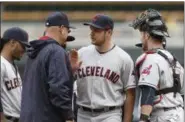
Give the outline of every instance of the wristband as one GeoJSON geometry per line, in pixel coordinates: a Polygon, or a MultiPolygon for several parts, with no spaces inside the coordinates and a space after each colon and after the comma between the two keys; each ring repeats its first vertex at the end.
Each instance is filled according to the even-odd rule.
{"type": "Polygon", "coordinates": [[[145,121],[147,122],[149,118],[149,116],[145,114],[141,114],[140,119],[140,120],[145,121]]]}

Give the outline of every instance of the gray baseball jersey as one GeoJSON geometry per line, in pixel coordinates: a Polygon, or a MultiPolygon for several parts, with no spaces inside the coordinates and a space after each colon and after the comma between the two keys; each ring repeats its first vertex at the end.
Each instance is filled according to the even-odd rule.
{"type": "Polygon", "coordinates": [[[77,104],[83,106],[93,108],[91,109],[102,108],[108,106],[122,106],[126,97],[125,92],[127,89],[136,87],[136,86],[133,74],[132,76],[133,68],[133,61],[129,55],[123,50],[120,47],[116,46],[111,50],[107,52],[102,54],[97,51],[94,45],[89,45],[91,46],[84,47],[82,48],[78,51],[80,59],[82,62],[82,64],[80,68],[76,73],[77,81],[77,94],[78,92],[77,104]]]}
{"type": "Polygon", "coordinates": [[[4,114],[8,116],[18,117],[19,119],[20,115],[20,106],[21,100],[22,82],[20,76],[18,72],[16,74],[16,70],[15,67],[2,56],[1,57],[1,98],[3,109],[4,114]]]}
{"type": "MultiPolygon", "coordinates": [[[[163,57],[156,53],[152,54],[148,54],[145,60],[141,66],[140,69],[140,77],[138,85],[147,85],[152,87],[158,90],[171,87],[173,86],[173,82],[172,69],[170,66],[170,65],[163,57]]],[[[176,98],[173,97],[174,93],[166,93],[168,94],[163,94],[155,96],[154,109],[156,108],[169,107],[174,107],[180,105],[184,106],[183,105],[183,100],[180,93],[177,93],[177,94],[176,98]]],[[[181,63],[177,62],[177,66],[176,71],[179,75],[180,73],[180,80],[182,88],[181,91],[183,91],[184,82],[183,78],[184,76],[184,72],[183,67],[179,64],[181,63]]],[[[168,51],[159,49],[166,55],[167,55],[170,60],[173,60],[173,57],[168,51]]],[[[145,55],[145,52],[144,54],[143,54],[137,59],[136,64],[142,60],[145,55]]]]}

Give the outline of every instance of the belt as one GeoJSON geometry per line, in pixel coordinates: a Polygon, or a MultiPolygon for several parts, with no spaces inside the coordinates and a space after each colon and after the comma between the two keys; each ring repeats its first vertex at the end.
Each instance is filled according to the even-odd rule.
{"type": "Polygon", "coordinates": [[[80,108],[84,111],[93,112],[97,113],[95,112],[101,112],[99,113],[103,112],[107,112],[113,110],[117,109],[115,108],[121,108],[117,106],[106,107],[98,109],[92,109],[87,107],[79,106],[79,108],[80,108]]]}
{"type": "Polygon", "coordinates": [[[14,117],[5,115],[5,117],[6,119],[11,121],[14,122],[19,122],[19,118],[14,117]]]}
{"type": "Polygon", "coordinates": [[[179,107],[183,107],[180,105],[179,105],[175,107],[163,107],[162,109],[165,111],[167,111],[175,109],[179,107]]]}

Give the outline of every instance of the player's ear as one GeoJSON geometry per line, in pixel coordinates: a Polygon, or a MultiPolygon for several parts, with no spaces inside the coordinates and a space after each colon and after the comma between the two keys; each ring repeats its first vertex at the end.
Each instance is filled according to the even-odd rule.
{"type": "Polygon", "coordinates": [[[62,26],[60,26],[60,32],[61,34],[65,33],[64,30],[65,32],[65,28],[62,24],[62,26]]]}
{"type": "Polygon", "coordinates": [[[149,33],[145,32],[143,32],[143,34],[144,38],[148,40],[150,36],[149,33]]]}
{"type": "Polygon", "coordinates": [[[112,32],[114,32],[110,29],[107,30],[108,34],[112,35],[112,32]]]}
{"type": "Polygon", "coordinates": [[[16,45],[16,41],[12,39],[9,41],[9,42],[11,46],[12,46],[16,45]]]}
{"type": "Polygon", "coordinates": [[[59,25],[58,30],[61,35],[63,32],[62,33],[63,29],[62,31],[62,26],[60,26],[59,25]]]}
{"type": "Polygon", "coordinates": [[[146,33],[146,39],[148,40],[150,37],[150,35],[147,31],[146,33]]]}

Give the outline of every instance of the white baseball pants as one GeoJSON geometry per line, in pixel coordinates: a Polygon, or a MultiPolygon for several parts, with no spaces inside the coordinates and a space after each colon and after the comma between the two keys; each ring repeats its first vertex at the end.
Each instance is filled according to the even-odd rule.
{"type": "Polygon", "coordinates": [[[78,122],[122,122],[122,111],[120,107],[120,109],[110,110],[112,111],[98,113],[96,112],[97,113],[93,112],[95,113],[84,111],[83,110],[79,108],[78,110],[77,121],[78,122]]]}

